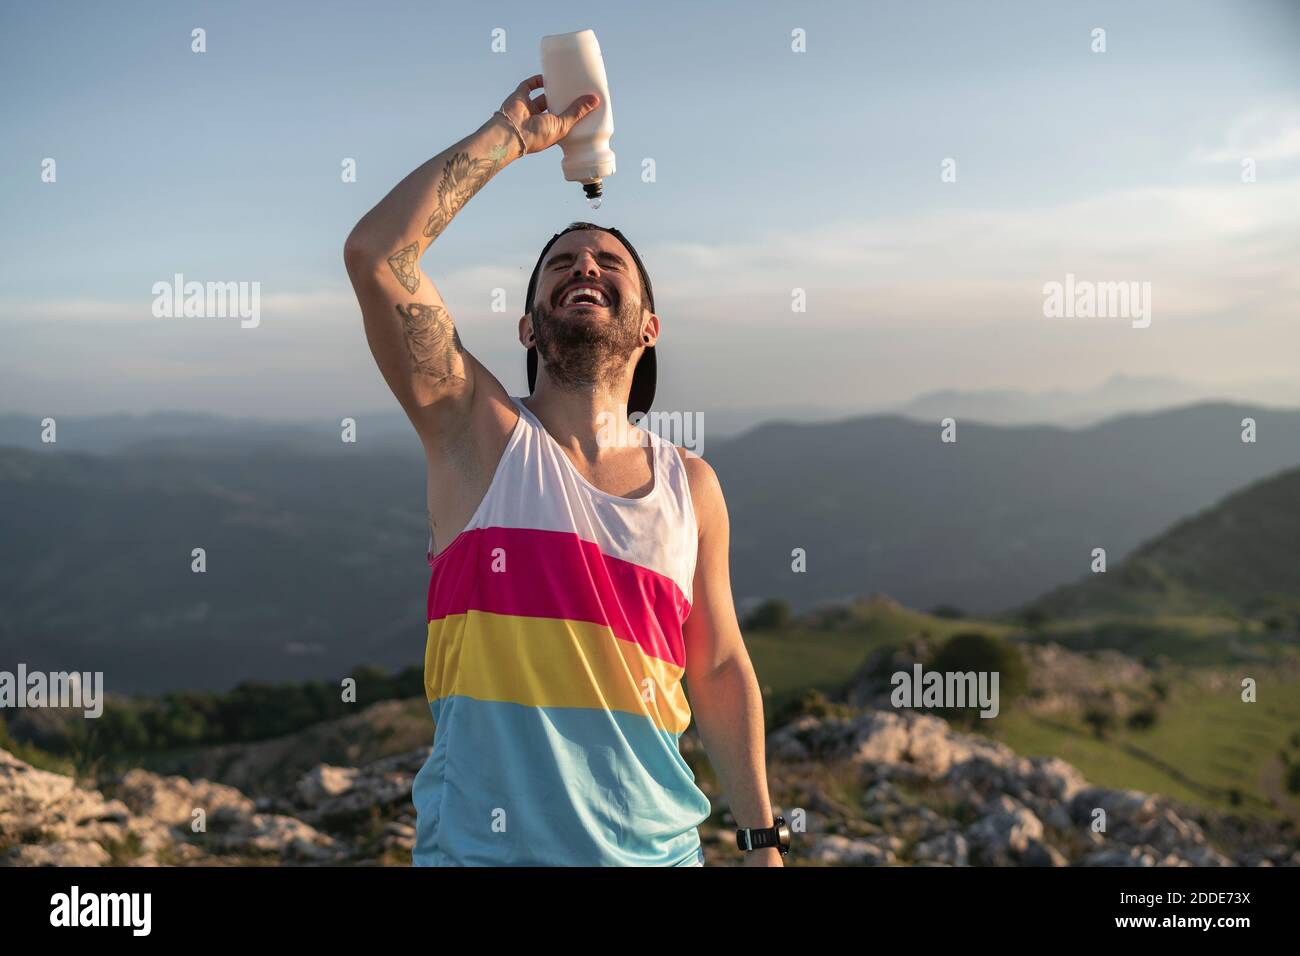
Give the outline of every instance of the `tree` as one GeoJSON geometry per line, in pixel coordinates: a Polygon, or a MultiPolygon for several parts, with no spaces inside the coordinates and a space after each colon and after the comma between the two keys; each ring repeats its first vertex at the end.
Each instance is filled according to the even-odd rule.
{"type": "MultiPolygon", "coordinates": [[[[979,632],[964,632],[949,638],[937,651],[929,664],[929,669],[945,673],[998,673],[998,708],[1001,713],[1024,693],[1028,684],[1028,672],[1019,648],[1007,641],[979,632]]],[[[945,716],[964,722],[977,720],[978,708],[967,707],[960,709],[944,709],[945,716]]]]}
{"type": "Polygon", "coordinates": [[[1098,706],[1091,706],[1084,712],[1083,719],[1092,729],[1095,736],[1099,739],[1105,739],[1110,731],[1115,726],[1116,720],[1115,714],[1109,709],[1098,706]]]}
{"type": "Polygon", "coordinates": [[[792,609],[788,603],[780,599],[769,599],[759,606],[751,613],[746,622],[746,628],[756,630],[773,630],[782,628],[788,625],[793,617],[792,609]]]}

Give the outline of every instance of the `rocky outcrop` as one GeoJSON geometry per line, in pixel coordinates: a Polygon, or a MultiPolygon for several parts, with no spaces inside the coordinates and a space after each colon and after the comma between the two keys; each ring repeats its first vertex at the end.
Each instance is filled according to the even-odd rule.
{"type": "MultiPolygon", "coordinates": [[[[1170,801],[1150,794],[1091,786],[1073,766],[1057,758],[1024,758],[997,741],[954,731],[944,720],[915,712],[865,709],[849,717],[801,717],[768,736],[769,776],[792,781],[784,809],[803,808],[809,823],[804,841],[813,860],[852,865],[916,864],[921,865],[1056,866],[1181,866],[1300,865],[1300,844],[1283,825],[1253,824],[1253,839],[1267,845],[1239,845],[1232,852],[1214,845],[1202,825],[1170,801]],[[824,776],[826,767],[840,767],[856,776],[863,789],[860,807],[848,807],[827,798],[817,785],[800,783],[824,776]],[[902,841],[884,853],[881,841],[863,829],[902,841]]],[[[1199,812],[1227,834],[1235,823],[1225,815],[1199,812]]]]}
{"type": "Polygon", "coordinates": [[[157,862],[156,854],[173,844],[165,824],[133,814],[122,800],[107,798],[98,791],[77,786],[72,778],[33,767],[0,749],[0,861],[14,865],[101,865],[118,862],[127,854],[144,864],[157,862]]]}
{"type": "Polygon", "coordinates": [[[298,780],[285,797],[253,800],[232,786],[133,770],[97,789],[77,784],[72,778],[35,768],[0,750],[0,865],[93,865],[230,864],[270,860],[288,864],[379,862],[389,853],[408,854],[415,838],[410,803],[411,781],[429,752],[425,748],[358,768],[318,766],[298,780]]]}

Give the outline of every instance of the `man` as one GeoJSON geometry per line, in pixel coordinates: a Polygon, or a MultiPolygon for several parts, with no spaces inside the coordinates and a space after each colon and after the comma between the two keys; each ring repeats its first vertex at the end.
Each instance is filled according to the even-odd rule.
{"type": "Polygon", "coordinates": [[[549,111],[539,74],[523,81],[484,125],[407,176],[353,228],[344,257],[362,310],[368,342],[383,376],[420,435],[426,452],[431,567],[424,683],[436,727],[434,746],[412,789],[417,811],[416,865],[703,865],[697,826],[711,811],[677,745],[692,716],[729,800],[747,865],[782,865],[766,786],[761,695],[737,624],[729,583],[727,511],[716,475],[705,461],[640,428],[613,429],[637,436],[636,442],[609,442],[611,417],[648,409],[654,386],[653,348],[660,331],[649,280],[634,250],[615,232],[581,223],[554,238],[539,261],[518,330],[536,381],[529,399],[515,399],[462,345],[442,298],[420,266],[421,255],[484,184],[512,161],[555,145],[600,101],[582,96],[561,113],[549,111]]]}

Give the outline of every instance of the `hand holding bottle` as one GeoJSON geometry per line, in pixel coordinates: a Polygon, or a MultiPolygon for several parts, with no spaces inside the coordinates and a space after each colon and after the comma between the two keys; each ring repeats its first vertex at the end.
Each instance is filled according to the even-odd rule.
{"type": "Polygon", "coordinates": [[[539,152],[561,141],[580,120],[600,104],[599,94],[588,94],[577,98],[560,114],[549,110],[545,92],[533,99],[530,92],[543,87],[543,74],[536,74],[522,81],[501,105],[501,110],[520,129],[528,154],[539,152]]]}

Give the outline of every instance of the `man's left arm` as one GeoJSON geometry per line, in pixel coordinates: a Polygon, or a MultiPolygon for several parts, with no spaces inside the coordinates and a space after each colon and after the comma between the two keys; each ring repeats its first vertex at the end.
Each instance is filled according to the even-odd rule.
{"type": "MultiPolygon", "coordinates": [[[[690,704],[707,756],[718,774],[738,827],[767,828],[774,823],[766,779],[764,718],[761,691],[742,638],[733,603],[729,570],[729,519],[720,484],[711,466],[698,457],[684,456],[699,530],[699,549],[693,584],[693,605],[684,627],[687,684],[690,704]]],[[[744,865],[783,866],[780,852],[774,847],[745,852],[744,865]]]]}

